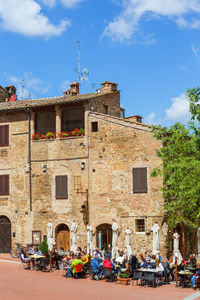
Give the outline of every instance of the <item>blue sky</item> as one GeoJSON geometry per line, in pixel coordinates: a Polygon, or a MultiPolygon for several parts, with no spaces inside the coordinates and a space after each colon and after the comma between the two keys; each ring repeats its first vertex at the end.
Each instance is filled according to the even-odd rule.
{"type": "Polygon", "coordinates": [[[109,80],[118,83],[121,91],[121,102],[126,111],[126,115],[139,114],[143,116],[146,123],[159,123],[165,125],[171,125],[176,121],[185,122],[189,119],[188,105],[184,95],[186,89],[200,85],[200,0],[103,0],[99,1],[85,0],[0,0],[0,37],[1,41],[0,54],[0,85],[4,86],[13,84],[18,87],[18,98],[59,96],[68,88],[69,82],[77,81],[77,72],[76,74],[78,55],[77,40],[81,40],[81,70],[87,69],[89,73],[85,85],[81,81],[81,92],[92,92],[94,86],[96,90],[104,80],[109,80]]]}

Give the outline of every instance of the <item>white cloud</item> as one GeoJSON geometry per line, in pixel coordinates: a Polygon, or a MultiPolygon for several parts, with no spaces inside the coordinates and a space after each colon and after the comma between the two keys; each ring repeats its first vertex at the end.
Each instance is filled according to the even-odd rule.
{"type": "Polygon", "coordinates": [[[86,0],[60,0],[65,7],[70,8],[76,7],[78,4],[86,0]]]}
{"type": "Polygon", "coordinates": [[[40,2],[41,2],[45,5],[49,6],[51,8],[56,5],[56,0],[40,0],[40,2]]]}
{"type": "Polygon", "coordinates": [[[139,29],[141,21],[164,17],[174,21],[181,27],[188,27],[194,29],[200,28],[200,22],[197,18],[189,22],[186,18],[187,14],[192,13],[200,14],[200,0],[122,0],[122,8],[120,14],[111,22],[107,25],[104,31],[103,36],[108,36],[114,41],[118,41],[122,42],[127,39],[130,39],[139,29]]]}
{"type": "Polygon", "coordinates": [[[72,83],[68,80],[64,80],[66,81],[63,81],[59,87],[63,93],[64,92],[67,91],[70,87],[70,83],[72,83]]]}
{"type": "Polygon", "coordinates": [[[47,85],[45,85],[43,81],[40,79],[36,77],[33,77],[32,73],[27,72],[25,73],[24,73],[22,77],[10,76],[9,77],[9,82],[17,87],[17,94],[19,99],[24,99],[36,97],[34,95],[35,92],[38,95],[44,95],[49,90],[51,86],[47,85]]]}
{"type": "Polygon", "coordinates": [[[172,104],[171,105],[165,112],[166,112],[166,120],[173,121],[181,122],[185,122],[189,120],[191,117],[190,113],[189,112],[189,103],[187,99],[185,94],[181,93],[180,96],[171,99],[172,104]]]}
{"type": "Polygon", "coordinates": [[[152,125],[158,122],[155,121],[156,114],[154,113],[150,113],[149,115],[144,118],[144,123],[150,125],[152,125]]]}
{"type": "Polygon", "coordinates": [[[52,24],[48,18],[41,13],[41,6],[34,0],[5,0],[7,1],[0,0],[0,29],[13,32],[22,34],[28,36],[42,36],[46,37],[57,36],[63,33],[70,25],[70,20],[63,20],[57,25],[52,24]]]}

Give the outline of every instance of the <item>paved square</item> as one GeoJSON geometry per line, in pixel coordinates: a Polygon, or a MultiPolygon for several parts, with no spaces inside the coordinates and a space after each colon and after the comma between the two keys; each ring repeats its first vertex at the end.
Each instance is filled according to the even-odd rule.
{"type": "Polygon", "coordinates": [[[200,299],[200,295],[189,289],[176,288],[174,285],[161,286],[156,288],[135,286],[122,286],[116,283],[108,283],[104,281],[93,281],[89,279],[67,279],[62,276],[62,272],[54,271],[50,273],[44,273],[39,271],[35,271],[26,270],[20,267],[20,263],[15,263],[10,261],[9,257],[0,255],[0,287],[1,293],[0,300],[30,300],[34,299],[41,300],[51,300],[70,299],[77,300],[81,299],[86,300],[110,300],[114,299],[119,300],[132,300],[136,299],[141,300],[145,299],[152,300],[160,299],[167,300],[180,300],[186,297],[191,296],[188,300],[196,299],[200,299]],[[9,261],[2,261],[6,259],[9,261]]]}

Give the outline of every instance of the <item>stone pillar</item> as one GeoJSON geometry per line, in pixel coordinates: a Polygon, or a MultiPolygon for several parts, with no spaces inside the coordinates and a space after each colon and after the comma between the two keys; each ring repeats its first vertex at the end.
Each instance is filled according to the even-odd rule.
{"type": "Polygon", "coordinates": [[[58,105],[55,106],[56,116],[56,135],[61,132],[61,115],[62,113],[58,105]]]}
{"type": "Polygon", "coordinates": [[[35,115],[36,113],[35,112],[31,112],[31,138],[34,134],[35,132],[35,115]]]}

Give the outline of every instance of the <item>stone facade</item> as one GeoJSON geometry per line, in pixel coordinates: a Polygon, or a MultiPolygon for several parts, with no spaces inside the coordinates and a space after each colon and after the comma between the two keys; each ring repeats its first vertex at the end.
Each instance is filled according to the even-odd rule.
{"type": "Polygon", "coordinates": [[[0,125],[9,125],[9,147],[0,147],[0,175],[9,174],[9,183],[10,189],[9,196],[0,196],[0,214],[8,217],[11,222],[11,233],[12,247],[18,242],[24,245],[32,243],[32,231],[41,231],[42,238],[46,234],[47,222],[52,222],[54,227],[54,234],[56,240],[56,229],[59,224],[66,224],[70,229],[73,219],[78,223],[78,245],[82,246],[86,245],[86,231],[87,223],[91,224],[94,230],[93,243],[97,244],[96,228],[102,224],[111,224],[115,218],[119,226],[119,248],[123,250],[125,241],[125,231],[128,225],[132,232],[131,239],[132,250],[138,252],[143,252],[148,249],[152,250],[152,234],[151,229],[156,221],[160,227],[160,251],[162,256],[166,255],[167,236],[162,230],[163,214],[163,201],[161,189],[162,181],[158,178],[152,178],[150,174],[154,167],[160,166],[161,162],[156,155],[156,149],[160,147],[159,142],[153,137],[150,126],[132,122],[127,119],[120,119],[120,91],[104,91],[102,93],[66,98],[59,99],[51,98],[44,101],[36,100],[38,106],[34,105],[34,101],[19,101],[13,104],[3,102],[0,106],[0,125]],[[73,104],[74,108],[81,104],[85,110],[85,135],[63,139],[33,140],[29,141],[29,134],[34,134],[35,122],[35,113],[46,105],[47,111],[49,106],[56,111],[56,133],[61,132],[61,124],[62,110],[67,109],[73,104]],[[147,168],[147,182],[148,186],[147,193],[133,194],[133,187],[132,168],[147,168]],[[55,176],[68,175],[68,199],[57,200],[55,194],[55,176]],[[145,232],[136,232],[136,225],[137,219],[145,219],[145,232]],[[92,132],[92,122],[98,122],[98,131],[92,132]],[[80,211],[83,204],[89,207],[85,213],[80,211]],[[75,178],[79,179],[79,189],[75,184],[75,178]],[[108,114],[103,114],[106,105],[108,108],[108,114]],[[29,112],[31,115],[30,124],[28,120],[29,112]]]}

